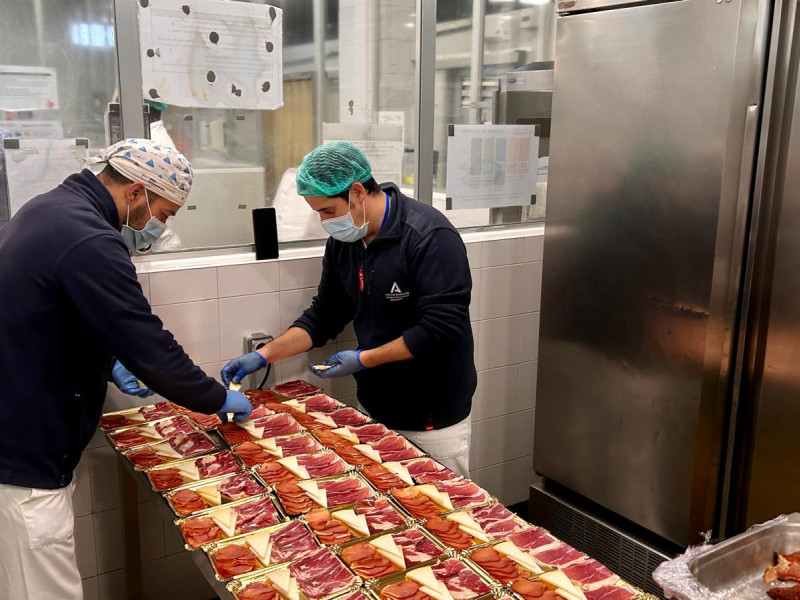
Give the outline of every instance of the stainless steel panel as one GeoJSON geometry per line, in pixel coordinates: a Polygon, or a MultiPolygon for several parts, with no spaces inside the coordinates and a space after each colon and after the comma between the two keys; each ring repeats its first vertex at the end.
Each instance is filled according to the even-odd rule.
{"type": "Polygon", "coordinates": [[[678,1],[676,0],[559,0],[557,6],[558,13],[572,13],[586,11],[613,8],[617,8],[653,4],[663,2],[678,1]]]}
{"type": "Polygon", "coordinates": [[[538,472],[678,544],[694,541],[700,530],[713,528],[719,481],[732,327],[736,309],[760,89],[757,74],[763,57],[754,51],[764,34],[768,3],[746,0],[717,3],[704,0],[688,0],[559,17],[556,49],[547,233],[545,245],[534,465],[538,472]]]}

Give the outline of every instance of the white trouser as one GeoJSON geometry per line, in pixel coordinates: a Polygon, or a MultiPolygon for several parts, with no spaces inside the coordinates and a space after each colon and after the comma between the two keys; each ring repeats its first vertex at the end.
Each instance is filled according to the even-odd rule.
{"type": "Polygon", "coordinates": [[[64,488],[53,490],[20,487],[0,484],[0,597],[4,600],[83,600],[82,584],[76,561],[74,537],[74,516],[72,502],[73,484],[64,488]]]}

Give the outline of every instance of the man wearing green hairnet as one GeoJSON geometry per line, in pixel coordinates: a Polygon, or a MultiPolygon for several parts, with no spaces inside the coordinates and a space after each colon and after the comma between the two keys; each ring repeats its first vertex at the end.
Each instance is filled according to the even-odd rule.
{"type": "Polygon", "coordinates": [[[319,214],[322,225],[329,234],[318,292],[311,304],[284,334],[259,350],[230,361],[221,372],[226,385],[275,362],[326,344],[352,320],[359,349],[338,352],[310,371],[322,378],[355,375],[359,403],[377,420],[409,437],[441,462],[464,475],[469,475],[470,410],[477,379],[469,311],[472,282],[465,247],[458,232],[440,212],[403,195],[394,183],[378,185],[373,178],[371,167],[364,153],[348,142],[334,142],[318,147],[304,158],[296,177],[298,194],[319,214]]]}

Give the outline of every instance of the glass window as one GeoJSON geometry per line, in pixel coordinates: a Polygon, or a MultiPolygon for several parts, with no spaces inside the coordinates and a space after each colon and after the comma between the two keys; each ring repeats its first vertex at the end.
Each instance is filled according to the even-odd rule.
{"type": "MultiPolygon", "coordinates": [[[[0,64],[4,67],[44,67],[55,71],[57,88],[57,108],[9,111],[0,106],[0,137],[63,138],[88,138],[90,150],[105,147],[104,114],[108,103],[115,99],[118,77],[113,26],[113,8],[111,0],[84,0],[80,2],[66,2],[62,0],[6,0],[0,3],[0,22],[3,26],[3,33],[0,37],[0,64]]],[[[2,152],[0,148],[0,227],[8,220],[8,203],[5,173],[2,164],[2,152]]]]}
{"type": "Polygon", "coordinates": [[[468,227],[542,220],[545,216],[546,198],[546,158],[549,152],[549,115],[552,96],[552,73],[555,45],[556,5],[554,0],[485,0],[482,14],[473,15],[473,0],[454,0],[437,4],[437,16],[434,155],[434,206],[443,211],[457,227],[468,227]],[[447,210],[446,195],[448,126],[466,124],[526,124],[539,125],[540,137],[538,168],[543,182],[537,184],[536,201],[534,205],[462,210],[447,210]],[[472,56],[477,52],[483,56],[483,65],[479,93],[473,95],[471,78],[472,56]],[[473,22],[483,17],[484,33],[478,48],[473,47],[473,22]]]}

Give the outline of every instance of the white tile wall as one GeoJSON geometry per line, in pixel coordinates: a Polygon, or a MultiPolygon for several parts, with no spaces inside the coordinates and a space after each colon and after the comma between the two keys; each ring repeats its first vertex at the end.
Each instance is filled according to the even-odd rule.
{"type": "MultiPolygon", "coordinates": [[[[542,236],[466,244],[473,281],[473,302],[470,310],[479,380],[471,416],[474,422],[471,449],[473,479],[507,504],[525,500],[534,477],[532,461],[542,263],[542,236]]],[[[218,377],[222,365],[242,352],[242,335],[256,330],[278,335],[306,308],[315,294],[320,275],[321,257],[140,275],[140,281],[160,317],[190,355],[211,377],[218,377]]],[[[77,552],[87,600],[124,598],[124,568],[118,478],[118,458],[100,433],[91,441],[76,473],[75,507],[77,552]]],[[[153,600],[204,600],[214,595],[195,567],[173,523],[164,517],[151,492],[143,487],[138,492],[145,596],[153,600]]],[[[274,381],[311,377],[306,369],[309,362],[321,362],[335,351],[356,347],[354,328],[349,324],[334,343],[274,365],[274,381]]],[[[312,379],[330,394],[351,405],[356,405],[355,381],[350,377],[339,380],[312,379]]],[[[149,403],[153,398],[139,400],[110,390],[105,410],[149,403]]]]}

